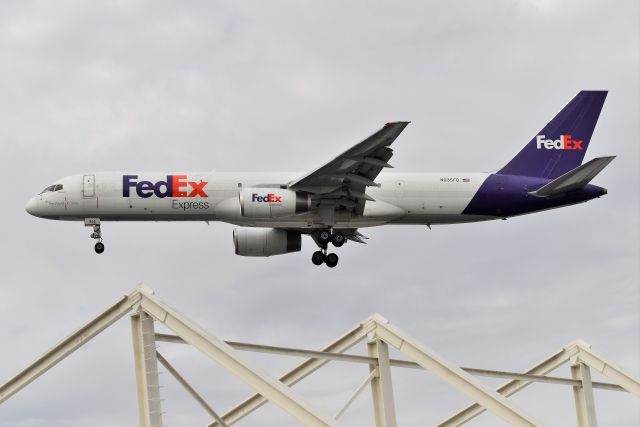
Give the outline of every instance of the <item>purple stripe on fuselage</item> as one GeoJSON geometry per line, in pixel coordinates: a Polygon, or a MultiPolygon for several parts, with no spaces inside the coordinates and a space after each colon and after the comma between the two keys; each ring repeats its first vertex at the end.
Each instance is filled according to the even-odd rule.
{"type": "Polygon", "coordinates": [[[594,185],[588,184],[579,189],[568,192],[558,196],[544,198],[535,196],[527,193],[537,190],[552,180],[542,178],[499,174],[492,174],[486,179],[465,209],[461,214],[486,215],[501,217],[505,217],[524,214],[547,209],[584,202],[606,194],[606,189],[594,185]]]}

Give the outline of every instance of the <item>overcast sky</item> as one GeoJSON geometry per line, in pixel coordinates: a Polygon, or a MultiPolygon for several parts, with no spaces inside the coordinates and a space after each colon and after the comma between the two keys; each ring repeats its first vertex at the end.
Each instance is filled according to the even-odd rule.
{"type": "MultiPolygon", "coordinates": [[[[3,190],[0,255],[0,383],[14,375],[29,362],[141,282],[153,287],[159,296],[221,338],[267,344],[319,348],[376,311],[444,357],[462,366],[522,371],[579,336],[634,376],[640,376],[640,150],[640,3],[636,1],[493,0],[445,2],[309,2],[25,1],[0,3],[0,135],[3,190]],[[88,231],[79,223],[51,222],[24,213],[25,201],[58,178],[87,171],[130,170],[310,171],[392,120],[413,121],[394,144],[396,171],[490,171],[501,167],[581,89],[610,90],[586,157],[619,156],[594,182],[609,189],[608,196],[580,205],[503,221],[442,227],[398,226],[361,230],[371,238],[368,245],[349,244],[339,250],[338,268],[314,267],[309,259],[316,246],[307,238],[300,253],[265,259],[235,257],[229,225],[196,223],[103,223],[106,252],[96,256],[88,231]]],[[[0,407],[0,427],[117,427],[137,424],[130,327],[125,318],[0,407]]],[[[393,371],[399,426],[433,425],[467,402],[423,371],[393,371]]],[[[163,343],[160,349],[220,413],[247,395],[248,389],[191,348],[163,343]]],[[[367,368],[336,363],[295,387],[325,413],[334,414],[367,375],[367,368]]],[[[512,399],[525,411],[550,426],[575,426],[572,391],[564,386],[537,384],[512,399]]],[[[209,418],[167,373],[162,375],[165,421],[168,426],[204,425],[209,418]]],[[[600,426],[640,426],[639,398],[610,391],[595,391],[600,426]]],[[[264,427],[295,426],[296,422],[270,404],[238,425],[264,427]]],[[[365,393],[344,416],[345,425],[371,425],[370,394],[365,393]]],[[[299,361],[251,354],[248,358],[276,376],[299,361]]],[[[469,425],[502,426],[497,418],[487,413],[469,425]]],[[[569,376],[566,366],[555,374],[569,376]]]]}

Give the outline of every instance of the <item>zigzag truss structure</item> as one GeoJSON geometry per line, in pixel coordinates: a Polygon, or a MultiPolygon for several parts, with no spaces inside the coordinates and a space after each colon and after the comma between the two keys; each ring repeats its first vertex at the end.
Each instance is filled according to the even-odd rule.
{"type": "Polygon", "coordinates": [[[378,314],[372,315],[320,350],[311,350],[224,341],[211,334],[158,298],[149,287],[141,285],[49,350],[42,356],[0,387],[0,405],[122,317],[131,313],[131,318],[139,413],[139,426],[144,427],[163,427],[158,365],[162,365],[174,377],[212,418],[207,427],[221,427],[233,425],[248,416],[267,402],[272,402],[304,426],[341,426],[340,418],[363,390],[370,387],[376,427],[396,427],[396,415],[392,383],[391,368],[425,369],[474,402],[441,422],[439,426],[459,426],[488,410],[513,426],[542,426],[540,422],[506,399],[536,381],[568,386],[573,390],[578,426],[597,426],[593,388],[640,394],[640,381],[591,350],[591,346],[581,340],[574,341],[522,373],[463,368],[442,358],[378,314]],[[255,394],[223,413],[217,412],[157,350],[158,341],[190,344],[254,390],[255,394]],[[293,390],[292,386],[323,367],[331,361],[368,364],[369,374],[339,411],[332,416],[318,409],[293,390]],[[304,361],[279,378],[272,377],[241,357],[241,350],[304,357],[304,361]],[[485,376],[509,379],[494,391],[478,381],[474,376],[485,376]],[[547,374],[567,362],[571,365],[571,378],[554,377],[547,374]],[[366,342],[368,356],[345,353],[360,342],[366,342]],[[595,382],[590,379],[592,369],[607,377],[612,383],[595,382]],[[176,335],[155,333],[154,322],[160,322],[176,335]],[[389,345],[397,350],[407,358],[402,360],[389,358],[389,345]]]}

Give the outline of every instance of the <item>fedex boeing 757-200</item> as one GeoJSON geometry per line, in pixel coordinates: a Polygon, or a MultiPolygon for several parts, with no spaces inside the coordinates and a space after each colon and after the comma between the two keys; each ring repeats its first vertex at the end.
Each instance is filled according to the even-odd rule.
{"type": "Polygon", "coordinates": [[[339,247],[348,241],[363,243],[366,238],[357,229],[388,224],[451,224],[500,219],[580,203],[606,194],[608,190],[588,183],[615,157],[601,157],[582,163],[606,96],[607,91],[580,91],[506,166],[494,173],[381,173],[394,153],[390,147],[409,122],[392,122],[319,168],[305,175],[290,173],[234,173],[208,172],[174,173],[116,172],[79,174],[58,180],[29,201],[25,208],[29,214],[48,219],[81,221],[94,229],[90,236],[96,240],[95,252],[103,253],[101,223],[107,221],[222,221],[237,225],[232,234],[236,254],[246,256],[268,256],[300,251],[302,235],[309,235],[320,249],[312,254],[312,263],[332,267],[338,264],[338,255],[326,252],[329,245],[339,247]]]}

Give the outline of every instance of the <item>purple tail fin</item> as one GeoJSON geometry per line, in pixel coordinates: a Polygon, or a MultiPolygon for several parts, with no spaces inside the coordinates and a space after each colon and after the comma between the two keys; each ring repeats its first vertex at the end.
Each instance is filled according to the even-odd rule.
{"type": "Polygon", "coordinates": [[[498,173],[503,174],[527,176],[554,179],[581,165],[607,94],[607,91],[581,91],[505,166],[498,173]]]}

